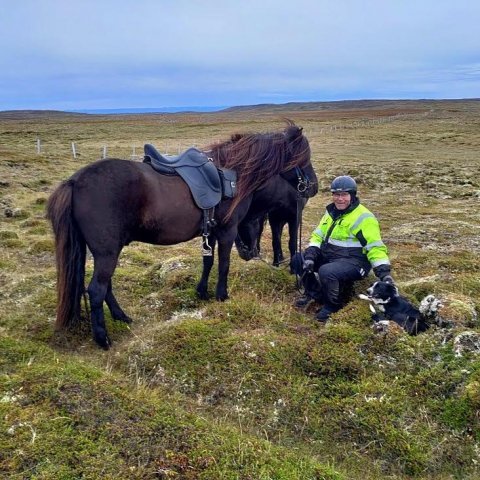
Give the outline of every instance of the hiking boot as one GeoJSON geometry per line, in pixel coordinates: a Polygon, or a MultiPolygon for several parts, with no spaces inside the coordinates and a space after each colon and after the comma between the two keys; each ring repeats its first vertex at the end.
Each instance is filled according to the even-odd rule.
{"type": "Polygon", "coordinates": [[[317,321],[324,323],[330,318],[331,314],[336,312],[337,310],[338,312],[338,308],[333,307],[329,306],[324,306],[317,312],[316,317],[315,317],[317,321]]]}
{"type": "Polygon", "coordinates": [[[313,298],[308,295],[303,295],[294,302],[294,306],[298,308],[306,308],[313,300],[313,298]]]}

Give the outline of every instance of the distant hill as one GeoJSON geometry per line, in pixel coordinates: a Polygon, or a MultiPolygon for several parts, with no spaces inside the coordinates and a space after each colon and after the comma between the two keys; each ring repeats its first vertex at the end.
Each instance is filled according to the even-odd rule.
{"type": "Polygon", "coordinates": [[[110,109],[75,111],[71,112],[55,110],[12,110],[0,111],[0,119],[20,119],[45,117],[49,118],[73,116],[79,117],[87,115],[153,115],[157,114],[168,115],[187,113],[207,114],[214,113],[269,112],[317,111],[321,110],[329,111],[380,109],[401,109],[407,107],[419,107],[444,103],[470,103],[480,101],[477,97],[470,99],[458,99],[432,100],[428,99],[408,100],[388,100],[384,99],[374,100],[348,100],[313,102],[290,102],[282,104],[274,104],[270,103],[251,105],[245,105],[229,107],[182,107],[150,108],[110,109]]]}
{"type": "Polygon", "coordinates": [[[427,99],[409,100],[392,100],[381,99],[377,100],[347,100],[323,102],[291,102],[283,104],[265,104],[238,106],[226,108],[221,112],[263,111],[307,111],[330,110],[374,109],[375,108],[400,108],[408,106],[445,102],[451,102],[462,103],[471,101],[478,102],[479,99],[431,100],[427,99]]]}
{"type": "Polygon", "coordinates": [[[84,116],[84,113],[79,113],[69,112],[54,110],[8,110],[4,111],[0,111],[0,119],[21,119],[30,118],[35,119],[41,117],[50,117],[48,118],[56,117],[79,116],[84,116]]]}
{"type": "Polygon", "coordinates": [[[227,107],[223,106],[186,106],[184,107],[170,107],[138,108],[129,108],[107,109],[82,109],[76,110],[74,112],[92,114],[110,115],[121,114],[121,115],[128,114],[140,114],[157,113],[161,114],[168,113],[198,113],[217,112],[227,107]]]}

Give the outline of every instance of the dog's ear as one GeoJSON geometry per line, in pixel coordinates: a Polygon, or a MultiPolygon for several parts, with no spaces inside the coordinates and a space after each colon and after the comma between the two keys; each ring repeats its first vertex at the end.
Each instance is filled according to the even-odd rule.
{"type": "Polygon", "coordinates": [[[399,296],[398,288],[397,288],[395,284],[388,282],[382,282],[383,287],[390,297],[395,297],[399,296]]]}

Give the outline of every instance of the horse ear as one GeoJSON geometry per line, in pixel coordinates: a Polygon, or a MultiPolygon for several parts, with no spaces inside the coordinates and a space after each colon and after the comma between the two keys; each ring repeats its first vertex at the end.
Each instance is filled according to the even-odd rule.
{"type": "Polygon", "coordinates": [[[296,140],[302,136],[303,127],[299,127],[295,125],[290,125],[285,131],[285,135],[288,142],[292,142],[296,140]]]}

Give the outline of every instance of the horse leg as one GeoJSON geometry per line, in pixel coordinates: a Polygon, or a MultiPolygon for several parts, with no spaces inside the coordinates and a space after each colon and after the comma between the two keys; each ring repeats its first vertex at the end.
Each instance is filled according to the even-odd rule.
{"type": "Polygon", "coordinates": [[[107,256],[94,258],[94,272],[90,283],[88,289],[91,311],[92,332],[94,339],[99,346],[106,350],[110,347],[111,343],[106,328],[103,310],[103,303],[106,298],[108,289],[111,282],[111,278],[115,269],[118,255],[107,256]]]}
{"type": "Polygon", "coordinates": [[[298,239],[297,237],[298,233],[297,228],[297,224],[296,220],[293,220],[288,222],[289,237],[289,241],[288,244],[290,255],[291,259],[296,252],[297,248],[297,243],[298,239]]]}
{"type": "Polygon", "coordinates": [[[270,225],[272,233],[272,238],[273,260],[273,265],[278,267],[284,259],[281,240],[282,232],[284,224],[285,223],[274,217],[270,219],[270,225]]]}
{"type": "Polygon", "coordinates": [[[127,323],[127,324],[132,323],[132,319],[125,313],[118,303],[113,293],[112,288],[112,281],[110,280],[108,284],[107,291],[105,298],[105,302],[106,302],[111,314],[112,318],[115,320],[121,321],[127,323]]]}
{"type": "MultiPolygon", "coordinates": [[[[289,239],[288,245],[290,256],[290,260],[292,260],[297,251],[298,237],[298,225],[296,219],[292,219],[288,221],[289,239]]],[[[291,264],[290,266],[290,273],[294,273],[291,264]]]]}
{"type": "Polygon", "coordinates": [[[252,249],[255,256],[259,256],[261,252],[261,237],[263,233],[265,223],[266,219],[266,215],[256,220],[255,230],[256,230],[253,235],[253,238],[255,238],[255,244],[252,249]]]}
{"type": "Polygon", "coordinates": [[[212,256],[203,256],[203,266],[202,275],[196,289],[198,295],[200,299],[204,300],[208,300],[209,296],[208,291],[208,281],[210,273],[214,263],[214,255],[216,239],[211,234],[208,238],[209,245],[211,246],[212,252],[212,256]]]}
{"type": "Polygon", "coordinates": [[[218,238],[218,280],[216,290],[216,300],[223,301],[228,299],[228,290],[227,286],[231,251],[236,233],[236,228],[232,235],[231,233],[218,238]]]}

